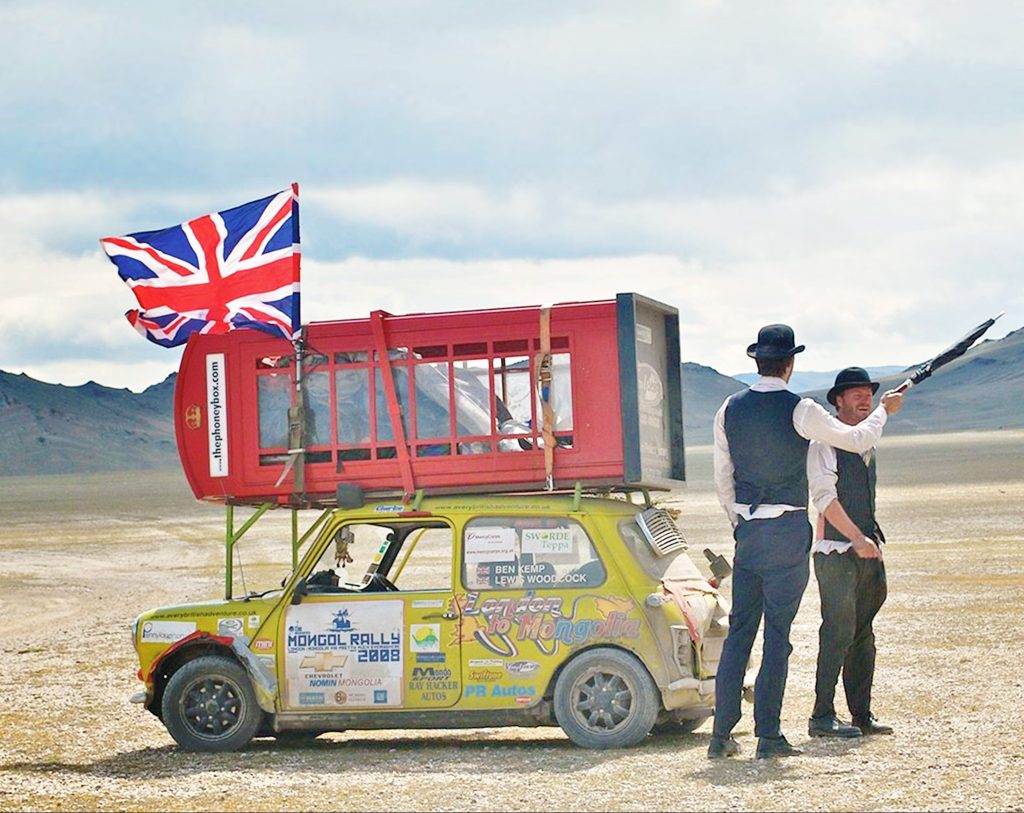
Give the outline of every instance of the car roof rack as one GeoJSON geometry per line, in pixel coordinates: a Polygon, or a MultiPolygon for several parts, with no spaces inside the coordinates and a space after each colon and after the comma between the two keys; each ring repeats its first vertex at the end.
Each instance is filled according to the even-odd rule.
{"type": "MultiPolygon", "coordinates": [[[[298,565],[298,551],[320,527],[335,509],[357,509],[369,502],[391,499],[403,499],[404,494],[372,492],[368,494],[356,484],[340,484],[332,498],[321,497],[299,501],[240,499],[225,496],[226,520],[225,597],[230,600],[232,593],[234,547],[245,533],[268,511],[274,509],[288,509],[292,511],[291,536],[292,568],[298,565]],[[299,510],[317,510],[321,513],[300,536],[298,514],[299,510]],[[234,520],[234,511],[237,507],[254,509],[254,513],[236,530],[234,520]]],[[[418,511],[424,498],[451,495],[476,496],[572,496],[572,511],[580,510],[583,497],[608,497],[620,493],[628,502],[633,503],[633,495],[641,493],[646,510],[654,507],[650,491],[669,491],[669,487],[659,484],[644,484],[615,482],[577,481],[571,484],[558,483],[550,490],[539,484],[537,488],[509,489],[458,489],[454,488],[432,489],[428,495],[424,489],[418,489],[407,503],[409,511],[418,511]]]]}
{"type": "Polygon", "coordinates": [[[568,495],[606,497],[619,493],[630,499],[634,494],[642,494],[646,505],[652,505],[651,491],[667,492],[671,490],[670,486],[659,483],[625,483],[618,481],[590,481],[556,482],[550,490],[541,483],[525,484],[521,487],[510,488],[506,485],[492,488],[477,487],[463,488],[454,487],[418,489],[408,499],[401,491],[389,490],[378,490],[368,491],[353,483],[338,484],[335,494],[282,498],[224,497],[224,504],[237,507],[258,507],[297,509],[354,508],[371,501],[398,499],[408,503],[415,510],[424,498],[447,496],[523,496],[568,495]]]}

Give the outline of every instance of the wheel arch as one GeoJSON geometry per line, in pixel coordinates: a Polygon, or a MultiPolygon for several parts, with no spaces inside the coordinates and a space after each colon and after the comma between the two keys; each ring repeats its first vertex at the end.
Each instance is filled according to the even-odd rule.
{"type": "Polygon", "coordinates": [[[561,675],[567,666],[583,654],[594,650],[603,649],[617,650],[633,657],[641,666],[651,681],[659,698],[659,703],[663,708],[663,700],[656,680],[648,665],[636,651],[620,644],[608,642],[595,642],[572,652],[570,656],[561,662],[551,676],[544,691],[543,698],[549,701],[553,699],[555,687],[561,675]]]}

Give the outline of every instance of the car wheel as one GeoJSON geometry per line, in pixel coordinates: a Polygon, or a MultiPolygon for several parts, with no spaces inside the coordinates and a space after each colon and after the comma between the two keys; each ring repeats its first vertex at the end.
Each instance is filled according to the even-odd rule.
{"type": "Polygon", "coordinates": [[[259,707],[247,673],[236,661],[220,656],[204,656],[188,662],[172,675],[164,693],[162,705],[162,719],[170,734],[183,749],[190,751],[233,751],[244,747],[255,734],[262,720],[262,711],[259,707]]]}
{"type": "Polygon", "coordinates": [[[696,718],[684,718],[670,719],[666,721],[655,724],[653,729],[654,733],[666,735],[679,734],[684,735],[693,733],[709,719],[711,715],[704,715],[696,718]]]}
{"type": "Polygon", "coordinates": [[[654,683],[644,667],[636,657],[617,649],[602,648],[585,651],[570,662],[558,677],[554,693],[554,709],[556,720],[574,744],[588,748],[620,748],[636,745],[648,735],[654,725],[660,706],[660,699],[654,683]]]}

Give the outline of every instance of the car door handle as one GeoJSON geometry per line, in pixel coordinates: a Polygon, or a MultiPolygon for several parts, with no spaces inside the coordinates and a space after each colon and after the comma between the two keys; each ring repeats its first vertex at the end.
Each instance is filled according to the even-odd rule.
{"type": "Polygon", "coordinates": [[[448,612],[440,613],[441,614],[436,613],[422,616],[424,620],[438,619],[451,620],[456,620],[460,616],[456,613],[448,612]]]}

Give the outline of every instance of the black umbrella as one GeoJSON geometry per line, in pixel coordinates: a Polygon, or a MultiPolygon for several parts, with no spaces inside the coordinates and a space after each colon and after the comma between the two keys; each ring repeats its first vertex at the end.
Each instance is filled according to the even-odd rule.
{"type": "Polygon", "coordinates": [[[941,367],[961,356],[985,333],[1004,312],[1002,312],[996,316],[987,320],[975,328],[958,341],[918,368],[895,390],[898,392],[904,392],[913,386],[925,380],[941,367]]]}

